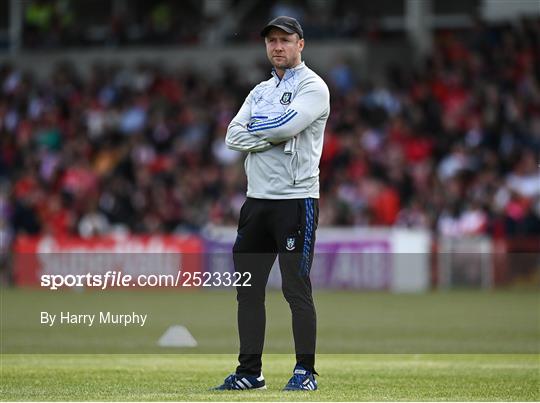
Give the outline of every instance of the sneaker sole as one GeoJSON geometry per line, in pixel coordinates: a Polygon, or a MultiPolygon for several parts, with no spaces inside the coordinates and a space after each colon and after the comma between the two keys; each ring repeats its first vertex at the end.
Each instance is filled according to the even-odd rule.
{"type": "Polygon", "coordinates": [[[266,390],[267,388],[267,386],[265,385],[257,388],[238,389],[219,389],[213,388],[215,389],[210,389],[210,391],[226,392],[229,391],[240,391],[259,390],[266,390]]]}

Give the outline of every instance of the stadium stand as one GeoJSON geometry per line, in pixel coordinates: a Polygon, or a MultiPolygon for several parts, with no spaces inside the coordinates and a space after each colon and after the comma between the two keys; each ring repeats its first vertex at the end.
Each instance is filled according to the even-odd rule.
{"type": "MultiPolygon", "coordinates": [[[[435,37],[436,44],[421,66],[390,65],[383,84],[365,79],[345,60],[324,74],[331,87],[332,111],[327,128],[321,170],[321,226],[399,226],[426,229],[446,237],[485,233],[495,237],[540,235],[540,20],[530,19],[517,24],[492,25],[477,23],[471,29],[439,31],[435,37]]],[[[246,188],[241,154],[226,149],[223,140],[227,125],[251,86],[232,68],[224,68],[221,77],[212,79],[191,70],[168,70],[150,62],[131,69],[120,65],[94,64],[90,76],[81,76],[74,65],[59,65],[49,77],[39,78],[7,63],[0,67],[0,170],[3,180],[0,192],[0,227],[3,249],[17,233],[91,236],[113,232],[154,233],[199,232],[207,223],[235,225],[246,188]]],[[[85,43],[81,36],[68,34],[73,25],[68,3],[56,2],[57,9],[46,11],[51,2],[36,2],[26,11],[24,41],[29,47],[66,46],[58,37],[85,43]]],[[[189,32],[203,32],[170,20],[172,2],[163,2],[150,9],[138,37],[135,28],[121,29],[121,21],[112,22],[106,37],[118,45],[130,40],[122,32],[130,32],[141,42],[199,43],[189,32]],[[184,33],[171,28],[183,25],[184,33]]],[[[339,35],[357,35],[354,27],[339,35]]],[[[196,7],[181,18],[198,15],[196,7]]],[[[268,66],[261,66],[260,76],[264,77],[268,66]]]]}

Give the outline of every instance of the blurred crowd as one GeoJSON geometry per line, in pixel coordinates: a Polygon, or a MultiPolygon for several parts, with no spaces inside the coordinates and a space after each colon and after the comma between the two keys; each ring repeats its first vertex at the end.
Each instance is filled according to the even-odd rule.
{"type": "Polygon", "coordinates": [[[68,0],[29,0],[24,3],[22,46],[31,49],[44,49],[93,46],[123,47],[133,45],[159,46],[164,45],[192,45],[258,41],[260,28],[271,18],[281,15],[292,15],[302,22],[306,36],[313,39],[353,38],[371,33],[376,28],[374,19],[368,15],[367,10],[358,11],[353,0],[343,0],[336,2],[319,1],[307,4],[293,0],[255,1],[247,8],[236,1],[184,2],[165,0],[150,2],[139,0],[122,0],[79,3],[68,0]],[[226,14],[226,21],[220,20],[226,14]]]}
{"type": "MultiPolygon", "coordinates": [[[[480,25],[470,32],[438,34],[433,51],[420,67],[389,66],[384,83],[365,82],[348,63],[340,62],[324,76],[331,89],[332,112],[327,125],[321,168],[320,226],[395,226],[430,229],[435,234],[454,236],[486,234],[496,237],[540,234],[540,21],[530,21],[519,25],[494,28],[480,25]]],[[[39,79],[8,65],[0,66],[0,236],[4,242],[19,233],[92,236],[114,232],[153,233],[199,232],[206,224],[236,225],[246,186],[242,154],[225,148],[225,129],[253,85],[233,68],[224,68],[222,76],[211,80],[194,71],[164,71],[158,65],[141,64],[134,68],[96,64],[88,76],[82,77],[72,65],[61,65],[46,79],[39,79]]],[[[269,75],[267,65],[258,72],[260,81],[269,75]]]]}

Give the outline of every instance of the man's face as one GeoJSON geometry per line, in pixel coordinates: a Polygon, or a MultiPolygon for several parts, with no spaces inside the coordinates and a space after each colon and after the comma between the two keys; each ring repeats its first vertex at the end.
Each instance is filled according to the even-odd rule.
{"type": "Polygon", "coordinates": [[[265,39],[266,48],[268,57],[273,66],[277,69],[284,70],[295,66],[299,64],[301,60],[301,52],[304,46],[304,40],[299,38],[299,36],[295,33],[289,34],[278,28],[272,28],[266,36],[265,39]]]}

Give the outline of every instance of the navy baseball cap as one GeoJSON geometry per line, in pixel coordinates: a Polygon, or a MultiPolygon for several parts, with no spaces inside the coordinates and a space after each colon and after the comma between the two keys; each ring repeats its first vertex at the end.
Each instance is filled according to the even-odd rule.
{"type": "Polygon", "coordinates": [[[261,32],[261,36],[265,37],[272,28],[278,28],[290,34],[297,33],[302,40],[303,37],[303,31],[301,26],[299,22],[295,18],[286,16],[279,16],[269,22],[261,32]]]}

